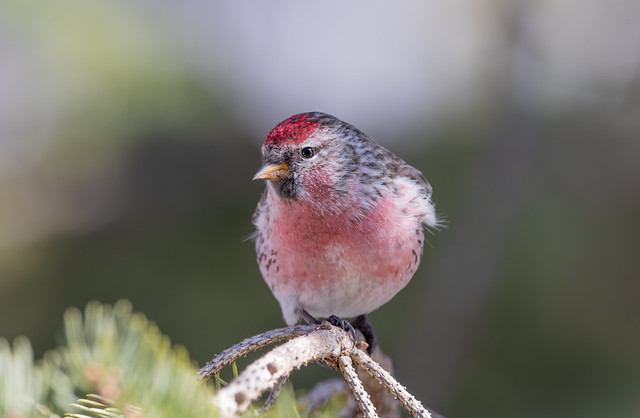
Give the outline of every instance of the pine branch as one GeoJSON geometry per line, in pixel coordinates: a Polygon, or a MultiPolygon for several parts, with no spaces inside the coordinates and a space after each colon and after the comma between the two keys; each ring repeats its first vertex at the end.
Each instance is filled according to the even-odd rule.
{"type": "Polygon", "coordinates": [[[14,340],[13,348],[5,339],[0,339],[0,417],[16,417],[51,416],[50,410],[41,404],[44,397],[45,387],[42,370],[34,364],[33,351],[30,342],[24,337],[19,337],[14,340]]]}
{"type": "Polygon", "coordinates": [[[172,346],[168,338],[160,333],[158,327],[141,314],[133,313],[128,302],[120,301],[113,306],[89,303],[83,316],[78,309],[70,309],[65,314],[65,330],[66,344],[55,351],[49,358],[54,364],[60,376],[69,376],[79,390],[85,393],[94,393],[102,397],[100,402],[109,399],[107,409],[96,406],[86,408],[87,402],[78,404],[84,413],[90,412],[95,416],[118,416],[121,410],[128,416],[142,407],[145,416],[174,416],[177,410],[180,417],[204,417],[218,415],[208,402],[213,393],[205,385],[201,385],[194,379],[195,369],[185,349],[178,346],[172,346]]]}
{"type": "Polygon", "coordinates": [[[64,333],[67,343],[45,354],[41,362],[35,363],[31,346],[26,338],[16,338],[13,348],[4,340],[0,338],[0,416],[31,417],[57,417],[73,408],[77,412],[64,414],[70,417],[115,417],[119,416],[188,417],[213,417],[219,415],[209,402],[214,392],[194,378],[196,370],[185,349],[171,345],[169,339],[160,333],[157,326],[138,313],[133,313],[129,302],[121,301],[112,306],[89,302],[83,316],[79,309],[71,308],[65,314],[64,333]],[[74,403],[77,397],[74,393],[96,393],[74,403]]]}

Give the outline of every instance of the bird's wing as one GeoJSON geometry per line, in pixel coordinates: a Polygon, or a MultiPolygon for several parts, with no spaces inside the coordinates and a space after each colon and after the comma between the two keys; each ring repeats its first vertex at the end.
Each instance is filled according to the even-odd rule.
{"type": "Polygon", "coordinates": [[[396,180],[400,180],[409,181],[418,186],[416,198],[411,200],[421,214],[421,220],[427,227],[437,228],[442,225],[441,221],[436,215],[435,208],[431,198],[433,190],[432,187],[421,172],[388,150],[388,163],[387,168],[392,178],[396,180]]]}
{"type": "Polygon", "coordinates": [[[388,168],[392,177],[402,177],[410,179],[419,185],[423,191],[424,197],[430,199],[433,191],[432,187],[420,171],[407,163],[399,157],[390,151],[386,150],[389,155],[389,161],[388,168]]]}

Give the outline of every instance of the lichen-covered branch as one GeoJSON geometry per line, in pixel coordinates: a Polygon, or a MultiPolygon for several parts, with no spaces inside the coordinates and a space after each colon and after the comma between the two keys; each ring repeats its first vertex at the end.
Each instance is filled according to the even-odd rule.
{"type": "Polygon", "coordinates": [[[340,368],[344,376],[352,391],[361,412],[368,418],[374,418],[378,416],[368,394],[363,387],[362,383],[358,377],[351,358],[347,356],[340,356],[339,360],[340,368]]]}
{"type": "Polygon", "coordinates": [[[354,363],[365,370],[403,405],[413,416],[431,418],[430,413],[385,370],[356,345],[347,332],[326,322],[311,326],[301,325],[273,330],[245,340],[221,353],[199,371],[199,377],[205,380],[239,357],[273,343],[288,340],[249,365],[240,375],[227,386],[219,390],[212,400],[224,417],[234,416],[247,410],[250,403],[260,398],[264,392],[276,388],[286,380],[291,372],[313,361],[325,363],[330,367],[341,371],[365,417],[378,417],[375,406],[380,400],[372,399],[355,370],[354,363]]]}
{"type": "Polygon", "coordinates": [[[400,384],[385,370],[377,363],[370,358],[366,353],[356,348],[351,353],[351,357],[357,364],[361,366],[391,392],[409,412],[413,416],[418,417],[431,418],[431,414],[427,411],[417,399],[407,391],[405,387],[400,384]]]}
{"type": "Polygon", "coordinates": [[[246,339],[217,355],[203,367],[198,371],[198,377],[206,381],[226,366],[230,364],[238,358],[269,345],[282,341],[291,339],[302,335],[306,335],[314,329],[314,326],[296,325],[297,326],[275,329],[246,339]]]}
{"type": "Polygon", "coordinates": [[[317,326],[311,327],[311,331],[305,335],[301,335],[274,349],[248,366],[236,379],[217,393],[213,401],[220,410],[223,416],[233,416],[246,410],[250,403],[258,399],[263,392],[275,386],[280,378],[287,375],[311,361],[323,361],[335,364],[339,355],[354,344],[347,333],[324,322],[317,326]]]}

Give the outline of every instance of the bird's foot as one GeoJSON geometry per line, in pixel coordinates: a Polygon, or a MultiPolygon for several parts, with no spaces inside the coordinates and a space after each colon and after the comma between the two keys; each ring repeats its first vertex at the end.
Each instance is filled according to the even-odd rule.
{"type": "MultiPolygon", "coordinates": [[[[356,333],[354,327],[350,322],[339,317],[335,315],[332,315],[327,318],[327,320],[330,324],[338,327],[349,333],[353,340],[355,345],[357,339],[356,333]]],[[[316,325],[320,324],[320,321],[307,312],[304,308],[298,308],[297,313],[310,325],[316,325]]],[[[369,328],[373,334],[373,330],[369,324],[369,328]]],[[[363,332],[366,338],[367,334],[363,332]]],[[[365,322],[367,323],[365,317],[365,322]]],[[[373,338],[375,341],[375,336],[373,338]]]]}
{"type": "Polygon", "coordinates": [[[331,324],[338,327],[342,329],[350,334],[355,344],[357,340],[356,333],[354,328],[350,322],[339,317],[335,315],[330,315],[327,319],[331,324]]]}
{"type": "Polygon", "coordinates": [[[378,344],[373,328],[369,322],[367,315],[361,315],[351,322],[352,327],[361,331],[365,338],[366,343],[368,344],[367,351],[368,354],[371,355],[373,351],[378,344]]]}

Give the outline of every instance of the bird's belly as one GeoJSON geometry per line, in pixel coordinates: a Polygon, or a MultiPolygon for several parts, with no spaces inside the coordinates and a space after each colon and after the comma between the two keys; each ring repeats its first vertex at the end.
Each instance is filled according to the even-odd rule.
{"type": "Polygon", "coordinates": [[[282,305],[302,307],[315,317],[326,317],[333,314],[345,317],[352,317],[370,312],[387,302],[409,282],[418,266],[422,251],[423,232],[421,226],[415,221],[415,227],[409,228],[410,233],[399,234],[397,229],[393,231],[376,230],[365,233],[356,229],[350,230],[311,231],[305,236],[300,236],[293,242],[283,239],[291,234],[283,234],[281,240],[276,234],[274,241],[278,250],[271,265],[261,264],[263,275],[276,297],[282,305]]]}

